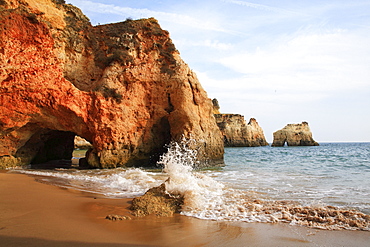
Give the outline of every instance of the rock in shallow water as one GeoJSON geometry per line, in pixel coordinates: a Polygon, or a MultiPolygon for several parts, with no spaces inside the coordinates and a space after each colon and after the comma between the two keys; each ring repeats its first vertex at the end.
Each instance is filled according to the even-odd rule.
{"type": "Polygon", "coordinates": [[[179,195],[171,195],[166,192],[165,188],[165,184],[160,185],[160,186],[149,189],[143,196],[137,197],[133,199],[131,209],[135,216],[144,216],[153,214],[159,216],[171,216],[175,213],[179,213],[184,200],[183,196],[179,195]]]}

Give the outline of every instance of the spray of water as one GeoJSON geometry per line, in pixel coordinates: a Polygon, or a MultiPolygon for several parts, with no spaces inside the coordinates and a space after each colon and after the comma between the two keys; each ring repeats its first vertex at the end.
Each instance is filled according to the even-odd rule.
{"type": "Polygon", "coordinates": [[[318,205],[314,206],[302,206],[295,202],[287,201],[267,201],[259,200],[254,193],[250,193],[230,188],[199,172],[192,170],[196,165],[197,150],[192,149],[195,141],[183,139],[183,141],[179,143],[174,142],[169,145],[168,150],[160,159],[159,164],[163,166],[163,171],[168,174],[169,178],[165,183],[167,193],[175,195],[181,195],[185,198],[181,214],[204,219],[236,221],[253,222],[286,222],[291,224],[302,225],[318,228],[327,229],[333,229],[370,230],[370,216],[354,210],[348,210],[327,206],[318,205]]]}
{"type": "Polygon", "coordinates": [[[41,177],[47,181],[55,177],[54,183],[60,186],[103,194],[109,197],[130,197],[141,196],[150,188],[159,186],[165,181],[166,192],[173,195],[182,195],[184,199],[181,211],[183,215],[204,219],[249,222],[286,222],[291,224],[308,226],[325,229],[338,229],[365,230],[370,231],[370,216],[358,211],[322,205],[303,206],[296,202],[269,200],[260,200],[256,194],[231,188],[198,171],[192,169],[198,166],[197,159],[196,141],[192,139],[183,139],[180,143],[173,142],[168,147],[168,151],[161,158],[159,163],[163,168],[164,174],[153,173],[139,169],[127,169],[72,171],[67,170],[57,171],[47,171],[21,170],[20,172],[41,177]]]}
{"type": "Polygon", "coordinates": [[[161,158],[159,164],[163,166],[163,171],[168,174],[169,178],[165,183],[166,191],[170,194],[179,194],[184,196],[184,204],[182,209],[182,213],[185,214],[188,212],[199,211],[205,210],[211,203],[215,203],[217,201],[222,202],[222,197],[220,196],[223,191],[224,185],[203,174],[193,171],[193,168],[197,166],[196,156],[197,158],[197,150],[191,148],[196,141],[192,139],[186,139],[184,138],[181,143],[173,142],[169,145],[168,150],[161,158]]]}

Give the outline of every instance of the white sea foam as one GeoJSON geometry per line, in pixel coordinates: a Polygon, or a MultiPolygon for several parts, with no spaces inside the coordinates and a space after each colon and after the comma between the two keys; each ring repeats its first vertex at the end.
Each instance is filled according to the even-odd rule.
{"type": "Polygon", "coordinates": [[[293,201],[275,200],[259,200],[254,193],[230,188],[206,175],[192,170],[195,165],[196,152],[188,148],[187,141],[180,143],[172,143],[169,148],[167,153],[163,155],[160,162],[164,167],[163,171],[169,175],[169,179],[165,183],[168,194],[181,194],[184,198],[184,203],[181,214],[204,219],[251,222],[288,222],[292,224],[296,224],[325,229],[353,229],[370,230],[370,216],[355,210],[340,209],[335,207],[326,206],[319,202],[314,205],[306,206],[299,205],[299,203],[293,201]]]}
{"type": "MultiPolygon", "coordinates": [[[[341,186],[336,183],[332,184],[320,183],[340,176],[330,174],[322,174],[317,172],[318,168],[313,168],[310,174],[306,174],[305,170],[301,173],[293,173],[291,167],[282,170],[285,166],[276,163],[274,169],[269,166],[265,168],[252,165],[248,168],[244,167],[243,161],[239,161],[238,166],[230,166],[224,170],[194,171],[193,167],[198,165],[196,161],[197,151],[188,147],[194,147],[194,140],[184,140],[180,143],[173,143],[169,146],[168,152],[163,155],[159,164],[163,166],[163,173],[150,172],[136,169],[88,170],[83,171],[73,170],[45,171],[25,170],[20,172],[33,175],[57,185],[102,194],[109,197],[135,197],[144,194],[148,189],[159,185],[165,182],[167,193],[172,194],[179,194],[184,196],[184,203],[181,214],[202,219],[253,222],[286,222],[294,224],[327,229],[355,229],[370,230],[370,216],[364,214],[355,210],[349,210],[339,206],[353,206],[359,209],[369,209],[368,199],[359,200],[358,198],[368,198],[369,192],[368,187],[360,184],[356,187],[352,186],[341,186]],[[344,196],[356,196],[357,200],[349,204],[340,199],[344,196]],[[324,204],[321,200],[324,196],[332,200],[324,204]],[[326,206],[334,202],[336,207],[326,206]],[[281,172],[271,173],[275,169],[281,172]]],[[[286,149],[277,149],[273,152],[281,152],[286,149]]],[[[261,151],[266,150],[262,148],[253,152],[261,151]]]]}
{"type": "Polygon", "coordinates": [[[223,191],[224,185],[201,173],[193,172],[193,167],[196,166],[196,161],[197,151],[187,147],[195,140],[184,140],[180,143],[171,143],[167,152],[160,158],[162,159],[158,162],[164,166],[163,170],[169,177],[165,184],[167,192],[171,194],[179,194],[184,195],[184,204],[182,210],[183,214],[194,210],[201,211],[222,198],[221,195],[223,191]]]}
{"type": "Polygon", "coordinates": [[[165,183],[168,194],[180,194],[184,196],[184,203],[181,214],[195,217],[203,219],[222,220],[228,220],[259,221],[269,221],[263,217],[258,217],[253,214],[248,214],[245,210],[241,210],[244,206],[246,199],[250,200],[251,196],[246,193],[226,187],[223,183],[219,182],[204,174],[192,170],[195,165],[196,155],[196,151],[189,149],[188,140],[181,143],[172,143],[169,148],[167,153],[163,155],[160,162],[164,167],[163,171],[169,175],[169,179],[165,183]]]}
{"type": "Polygon", "coordinates": [[[38,176],[42,180],[46,180],[53,184],[63,187],[78,189],[83,191],[102,194],[108,197],[126,198],[139,196],[145,193],[149,188],[157,186],[163,182],[164,178],[153,173],[147,172],[137,168],[124,170],[125,169],[119,169],[107,170],[94,170],[72,171],[68,170],[50,171],[19,170],[19,172],[26,174],[38,176]]]}

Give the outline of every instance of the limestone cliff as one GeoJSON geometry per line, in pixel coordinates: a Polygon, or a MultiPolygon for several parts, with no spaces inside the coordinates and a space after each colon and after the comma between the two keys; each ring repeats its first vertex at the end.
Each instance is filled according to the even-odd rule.
{"type": "Polygon", "coordinates": [[[200,84],[196,76],[181,59],[167,32],[161,29],[157,21],[151,18],[93,27],[79,9],[60,0],[1,0],[0,6],[0,167],[9,167],[31,163],[38,159],[46,160],[70,157],[70,150],[57,157],[45,157],[45,153],[60,153],[54,150],[61,148],[68,150],[73,146],[73,140],[75,133],[91,142],[94,148],[87,153],[87,161],[91,166],[107,168],[122,166],[142,166],[153,165],[171,140],[177,141],[184,137],[197,139],[198,158],[204,165],[214,165],[223,164],[223,140],[212,113],[212,103],[200,84]],[[65,140],[62,144],[56,140],[65,140]]]}
{"type": "Polygon", "coordinates": [[[282,129],[277,131],[273,133],[273,142],[272,146],[276,147],[280,147],[285,145],[286,142],[288,146],[318,146],[319,144],[313,139],[312,134],[307,122],[303,122],[300,124],[289,124],[282,129]]]}
{"type": "Polygon", "coordinates": [[[269,144],[265,141],[265,137],[262,129],[254,118],[251,118],[247,125],[245,119],[244,121],[244,116],[237,114],[215,114],[216,121],[218,126],[219,127],[224,138],[224,145],[227,147],[250,147],[265,146],[269,144]]]}
{"type": "Polygon", "coordinates": [[[269,144],[267,143],[262,129],[254,118],[251,118],[247,125],[243,115],[235,114],[220,114],[220,107],[219,103],[217,99],[212,99],[213,107],[213,111],[216,121],[217,125],[221,131],[223,138],[225,147],[250,147],[265,146],[269,144]]]}

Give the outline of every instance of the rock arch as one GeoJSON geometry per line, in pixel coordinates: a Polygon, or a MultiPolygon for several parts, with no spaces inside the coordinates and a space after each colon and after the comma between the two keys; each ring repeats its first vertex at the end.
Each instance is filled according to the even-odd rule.
{"type": "Polygon", "coordinates": [[[285,145],[286,142],[288,146],[318,146],[319,144],[313,139],[311,130],[310,129],[307,122],[303,122],[300,124],[289,124],[284,127],[284,128],[273,133],[273,141],[272,146],[275,147],[281,147],[285,145]]]}
{"type": "Polygon", "coordinates": [[[157,21],[152,18],[93,27],[79,9],[71,5],[49,0],[44,1],[48,6],[40,10],[35,1],[28,1],[6,0],[0,13],[0,18],[5,21],[0,22],[0,59],[1,63],[0,78],[0,167],[11,167],[28,164],[35,157],[43,156],[37,154],[40,150],[32,152],[31,143],[39,139],[37,135],[70,132],[90,140],[94,148],[86,156],[89,166],[108,168],[120,166],[141,166],[152,165],[164,150],[163,146],[170,141],[179,141],[183,137],[193,137],[204,142],[200,147],[198,158],[205,166],[223,165],[223,144],[222,137],[212,113],[212,103],[201,86],[196,76],[181,59],[170,38],[168,32],[161,29],[157,21]]]}

